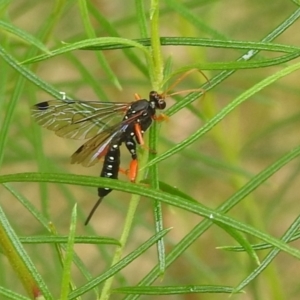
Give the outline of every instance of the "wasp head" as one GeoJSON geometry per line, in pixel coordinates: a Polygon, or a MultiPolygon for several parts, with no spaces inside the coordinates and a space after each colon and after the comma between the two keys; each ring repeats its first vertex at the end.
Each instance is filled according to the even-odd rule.
{"type": "Polygon", "coordinates": [[[165,98],[163,94],[159,94],[159,93],[155,91],[151,91],[149,95],[149,100],[153,107],[154,108],[163,110],[166,106],[165,98]]]}

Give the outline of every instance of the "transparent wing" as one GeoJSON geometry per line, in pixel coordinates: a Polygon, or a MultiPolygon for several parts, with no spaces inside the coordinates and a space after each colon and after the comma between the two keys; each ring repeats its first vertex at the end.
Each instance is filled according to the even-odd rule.
{"type": "Polygon", "coordinates": [[[103,131],[89,140],[79,148],[77,150],[71,157],[71,163],[76,163],[81,164],[86,167],[91,166],[98,162],[101,158],[105,156],[108,149],[111,143],[117,143],[121,142],[123,134],[128,126],[128,122],[124,122],[111,127],[107,130],[103,131]]]}
{"type": "Polygon", "coordinates": [[[71,100],[49,100],[51,101],[42,102],[35,105],[31,108],[31,114],[38,124],[50,130],[53,130],[58,136],[75,139],[88,139],[104,131],[109,131],[109,128],[114,126],[117,123],[121,121],[130,103],[89,101],[71,100]]]}

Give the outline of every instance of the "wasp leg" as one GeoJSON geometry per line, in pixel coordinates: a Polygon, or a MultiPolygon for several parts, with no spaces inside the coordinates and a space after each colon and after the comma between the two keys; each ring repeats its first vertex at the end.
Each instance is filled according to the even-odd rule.
{"type": "Polygon", "coordinates": [[[130,164],[129,168],[127,172],[127,175],[131,182],[135,182],[137,176],[138,170],[138,161],[137,159],[133,159],[130,164]]]}
{"type": "Polygon", "coordinates": [[[144,146],[143,132],[141,128],[141,125],[139,123],[135,123],[134,126],[134,132],[136,139],[139,145],[140,144],[142,146],[144,146]]]}
{"type": "Polygon", "coordinates": [[[153,120],[161,122],[159,121],[169,121],[169,117],[167,115],[163,114],[159,114],[157,117],[155,114],[152,118],[153,120]]]}
{"type": "Polygon", "coordinates": [[[138,143],[142,148],[147,150],[151,153],[156,154],[156,151],[146,146],[144,142],[143,135],[143,130],[142,132],[141,127],[139,123],[135,123],[137,124],[134,124],[134,130],[136,139],[138,143]]]}
{"type": "Polygon", "coordinates": [[[136,143],[133,139],[132,136],[125,141],[125,144],[127,148],[131,154],[132,160],[130,164],[129,168],[126,172],[127,175],[131,182],[135,182],[135,180],[137,176],[138,169],[138,165],[136,149],[136,143]]]}
{"type": "Polygon", "coordinates": [[[140,100],[141,98],[141,96],[139,94],[135,93],[134,96],[136,101],[140,100]]]}

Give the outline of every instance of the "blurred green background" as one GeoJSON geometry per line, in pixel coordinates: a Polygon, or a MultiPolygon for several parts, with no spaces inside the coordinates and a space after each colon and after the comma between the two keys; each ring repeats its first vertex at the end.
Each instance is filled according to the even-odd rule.
{"type": "MultiPolygon", "coordinates": [[[[216,208],[239,189],[252,177],[298,145],[300,140],[299,72],[295,72],[271,85],[246,101],[203,137],[179,153],[159,163],[160,180],[177,188],[210,208],[216,208]]],[[[161,0],[160,29],[161,36],[196,37],[227,40],[260,41],[298,9],[293,1],[274,0],[186,1],[161,0]]],[[[39,77],[74,99],[110,101],[133,101],[135,92],[146,98],[152,88],[149,79],[120,49],[102,52],[109,66],[118,79],[122,90],[111,79],[100,64],[96,51],[76,51],[27,66],[39,77]]],[[[83,142],[59,138],[52,132],[38,127],[30,117],[30,105],[53,98],[26,80],[19,96],[4,148],[1,175],[14,173],[43,171],[98,176],[102,167],[101,163],[90,168],[69,164],[69,157],[83,142]],[[41,152],[47,164],[37,167],[41,152]]],[[[96,189],[86,187],[50,184],[42,186],[36,183],[14,183],[10,185],[42,211],[47,211],[59,234],[68,234],[72,206],[77,201],[80,219],[77,229],[77,235],[94,234],[119,238],[131,195],[115,191],[107,196],[87,228],[82,223],[97,198],[96,189]]],[[[213,226],[167,269],[162,282],[158,280],[156,285],[236,285],[257,267],[247,254],[222,251],[215,247],[238,244],[218,226],[213,226]]],[[[299,160],[296,159],[279,171],[231,211],[227,215],[279,238],[299,214],[299,160]]],[[[18,1],[0,1],[1,19],[38,38],[37,33],[50,26],[42,40],[50,50],[68,43],[88,38],[80,13],[77,1],[18,1]]],[[[282,66],[246,70],[239,70],[191,105],[200,115],[196,115],[191,109],[181,110],[161,125],[158,153],[162,153],[188,137],[236,97],[260,81],[279,70],[282,66]]],[[[231,295],[231,299],[299,299],[299,261],[286,254],[280,254],[269,267],[246,288],[243,294],[231,295]]],[[[90,19],[97,37],[116,36],[132,39],[140,38],[135,1],[89,1],[90,19]]],[[[173,69],[198,62],[226,62],[235,60],[246,51],[229,49],[180,46],[163,46],[163,54],[165,62],[171,59],[173,69]]],[[[26,236],[45,234],[44,230],[6,188],[0,187],[1,205],[17,233],[26,236]]],[[[198,216],[176,208],[163,205],[164,226],[173,228],[166,238],[167,254],[200,220],[198,216]]],[[[51,245],[24,245],[54,295],[58,294],[60,270],[51,245]]],[[[126,249],[128,253],[154,233],[152,201],[142,199],[126,249]]],[[[109,266],[114,246],[75,245],[75,250],[94,277],[109,266]]],[[[154,246],[117,276],[114,287],[137,284],[158,262],[154,246]]],[[[0,122],[4,120],[16,83],[22,77],[0,59],[0,122]]],[[[41,52],[5,30],[0,30],[1,45],[21,63],[32,47],[32,57],[41,52]]],[[[0,284],[22,294],[23,289],[4,257],[0,256],[0,284]]],[[[273,42],[289,45],[299,46],[299,20],[273,42]]],[[[175,91],[200,88],[206,80],[201,74],[193,73],[176,86],[175,91]]],[[[160,296],[160,299],[224,299],[225,294],[190,294],[186,295],[160,296]]],[[[76,285],[81,285],[86,281],[75,267],[72,276],[76,285]]],[[[146,70],[143,54],[138,49],[125,50],[140,60],[146,70]]],[[[126,149],[122,149],[122,167],[126,168],[129,161],[126,149]]],[[[273,58],[279,53],[260,52],[260,58],[273,58]]],[[[203,71],[210,79],[220,71],[203,71]]],[[[250,236],[246,236],[251,243],[262,242],[250,236]]],[[[81,299],[95,299],[95,295],[87,294],[81,299]]],[[[176,102],[170,97],[167,101],[168,108],[176,102]]],[[[258,255],[262,260],[267,252],[261,250],[258,255]]],[[[114,295],[111,299],[122,299],[121,295],[114,295]]],[[[150,10],[149,3],[145,0],[146,11],[150,10]]],[[[120,180],[127,180],[126,176],[120,175],[120,180]]],[[[141,299],[153,299],[152,295],[141,299]]],[[[299,246],[297,241],[291,245],[299,246]]]]}

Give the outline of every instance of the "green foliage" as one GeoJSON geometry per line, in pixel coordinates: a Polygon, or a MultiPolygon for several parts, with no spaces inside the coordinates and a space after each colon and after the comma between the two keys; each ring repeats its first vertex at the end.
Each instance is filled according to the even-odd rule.
{"type": "MultiPolygon", "coordinates": [[[[187,299],[194,296],[203,299],[223,299],[229,296],[244,300],[245,294],[252,299],[298,299],[299,292],[297,271],[293,267],[300,258],[300,252],[295,245],[299,237],[298,195],[299,177],[299,75],[300,63],[294,60],[300,56],[297,40],[298,30],[296,23],[300,16],[299,1],[203,1],[114,1],[109,3],[96,1],[4,1],[0,5],[0,162],[1,166],[0,249],[0,299],[134,299],[168,295],[174,299],[187,299]],[[151,89],[175,95],[167,97],[166,122],[155,122],[145,137],[148,146],[139,150],[139,173],[136,184],[129,183],[125,177],[115,180],[98,177],[101,164],[91,169],[69,165],[67,157],[83,142],[64,140],[37,126],[30,117],[30,105],[48,99],[61,97],[61,90],[74,99],[110,101],[132,101],[132,94],[137,92],[146,98],[151,89]],[[104,200],[88,226],[82,225],[96,198],[96,189],[99,185],[115,189],[104,200]],[[194,68],[201,72],[192,72],[175,86],[176,79],[194,68]]],[[[128,162],[128,155],[123,150],[122,165],[128,162]]]]}

